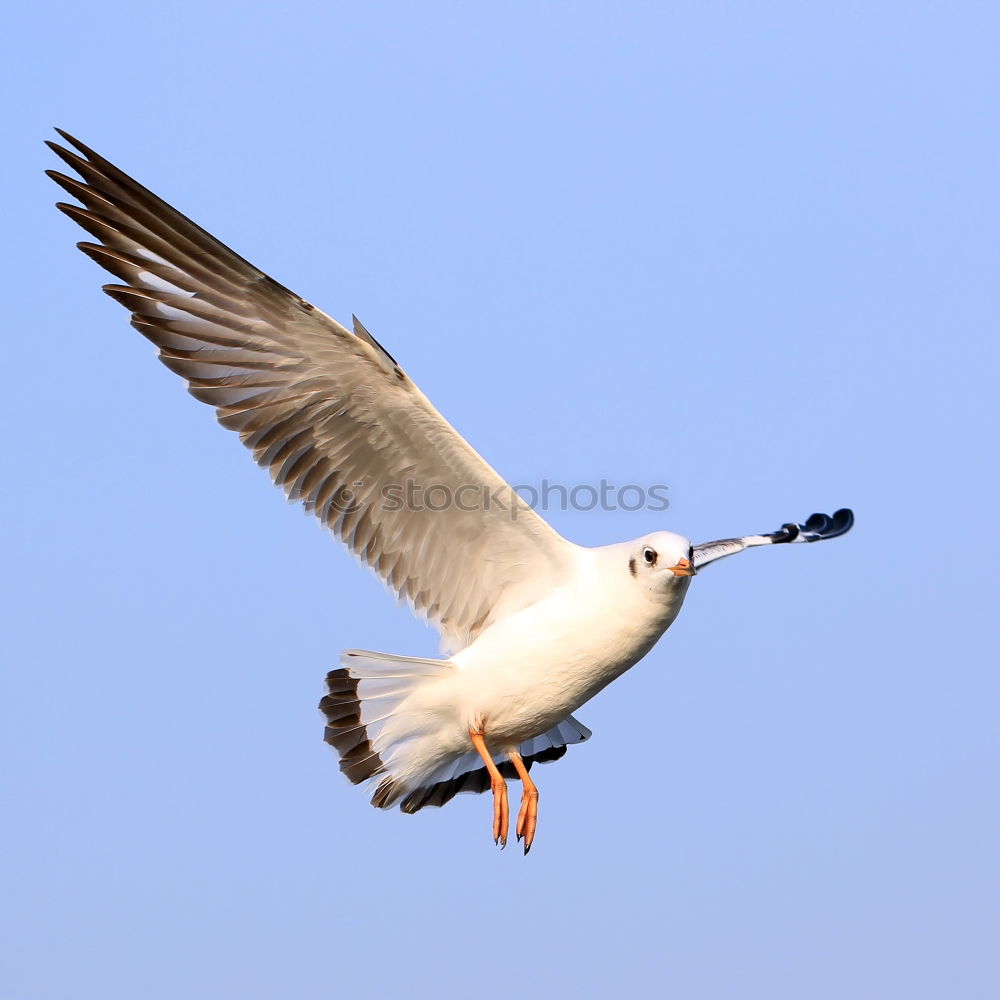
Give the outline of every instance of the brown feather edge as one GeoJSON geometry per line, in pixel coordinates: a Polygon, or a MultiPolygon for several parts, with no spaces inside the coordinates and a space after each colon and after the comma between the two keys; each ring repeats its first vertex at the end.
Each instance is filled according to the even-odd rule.
{"type": "Polygon", "coordinates": [[[326,717],[325,741],[337,749],[340,759],[340,769],[352,783],[358,784],[384,771],[384,763],[371,746],[365,726],[361,723],[358,690],[359,680],[351,676],[346,669],[341,668],[329,672],[327,676],[328,694],[321,699],[319,707],[326,717]]]}

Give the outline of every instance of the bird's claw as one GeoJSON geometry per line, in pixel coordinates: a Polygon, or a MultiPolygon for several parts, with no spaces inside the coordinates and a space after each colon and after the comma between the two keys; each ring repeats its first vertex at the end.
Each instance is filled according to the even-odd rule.
{"type": "Polygon", "coordinates": [[[516,827],[516,837],[518,842],[524,841],[524,854],[527,855],[533,842],[537,823],[537,811],[538,793],[533,787],[524,789],[516,827]]]}

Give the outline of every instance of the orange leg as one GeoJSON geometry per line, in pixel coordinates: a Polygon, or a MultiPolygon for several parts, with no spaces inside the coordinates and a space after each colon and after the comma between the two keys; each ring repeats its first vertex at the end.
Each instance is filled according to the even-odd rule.
{"type": "Polygon", "coordinates": [[[522,800],[516,827],[516,836],[519,841],[524,837],[524,854],[527,855],[533,842],[537,823],[537,805],[539,796],[537,788],[529,775],[528,770],[519,754],[511,751],[508,755],[516,770],[523,785],[522,800]]]}
{"type": "Polygon", "coordinates": [[[506,847],[509,823],[508,797],[506,783],[487,749],[482,731],[470,728],[469,732],[470,740],[482,759],[490,776],[494,803],[493,837],[495,843],[500,843],[501,847],[506,847]]]}

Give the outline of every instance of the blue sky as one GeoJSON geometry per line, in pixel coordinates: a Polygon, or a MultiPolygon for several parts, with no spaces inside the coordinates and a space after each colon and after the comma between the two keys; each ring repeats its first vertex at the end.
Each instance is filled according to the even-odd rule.
{"type": "Polygon", "coordinates": [[[0,734],[5,806],[0,994],[13,999],[390,996],[443,997],[666,995],[691,998],[993,997],[1000,968],[1000,803],[997,796],[996,541],[998,14],[986,4],[346,3],[124,5],[115,0],[89,11],[58,2],[14,11],[5,42],[7,298],[5,646],[0,734]],[[647,659],[578,713],[595,738],[536,772],[542,795],[538,841],[529,859],[491,846],[488,799],[468,796],[413,817],[375,811],[340,775],[314,706],[343,646],[432,656],[436,639],[271,486],[236,441],[184,392],[99,286],[103,274],[72,247],[83,235],[51,207],[61,193],[43,176],[52,124],[75,133],[265,270],[344,321],[355,311],[472,444],[512,481],[669,483],[668,512],[549,512],[556,528],[579,543],[607,543],[664,527],[703,542],[850,504],[858,527],[840,542],[750,553],[700,575],[674,628],[647,659]]]}

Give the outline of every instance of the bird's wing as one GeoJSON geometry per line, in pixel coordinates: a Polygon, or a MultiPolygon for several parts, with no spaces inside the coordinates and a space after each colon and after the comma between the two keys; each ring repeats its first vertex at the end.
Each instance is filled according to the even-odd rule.
{"type": "Polygon", "coordinates": [[[814,542],[840,536],[849,531],[855,522],[853,512],[848,509],[839,509],[831,516],[819,513],[811,515],[804,524],[787,523],[779,531],[763,535],[752,535],[739,538],[724,539],[693,546],[693,566],[696,571],[708,564],[751,547],[796,542],[814,542]]]}
{"type": "Polygon", "coordinates": [[[59,203],[59,208],[100,241],[79,243],[79,248],[122,281],[103,289],[132,312],[132,324],[158,347],[162,363],[185,379],[194,397],[215,407],[221,424],[237,433],[277,484],[319,518],[397,594],[438,628],[446,651],[461,649],[492,621],[529,604],[557,584],[570,569],[573,547],[519,499],[510,487],[443,418],[396,362],[357,321],[352,332],[273,280],[86,146],[59,132],[82,156],[51,142],[50,146],[83,180],[52,171],[47,173],[84,206],[59,203]]]}

